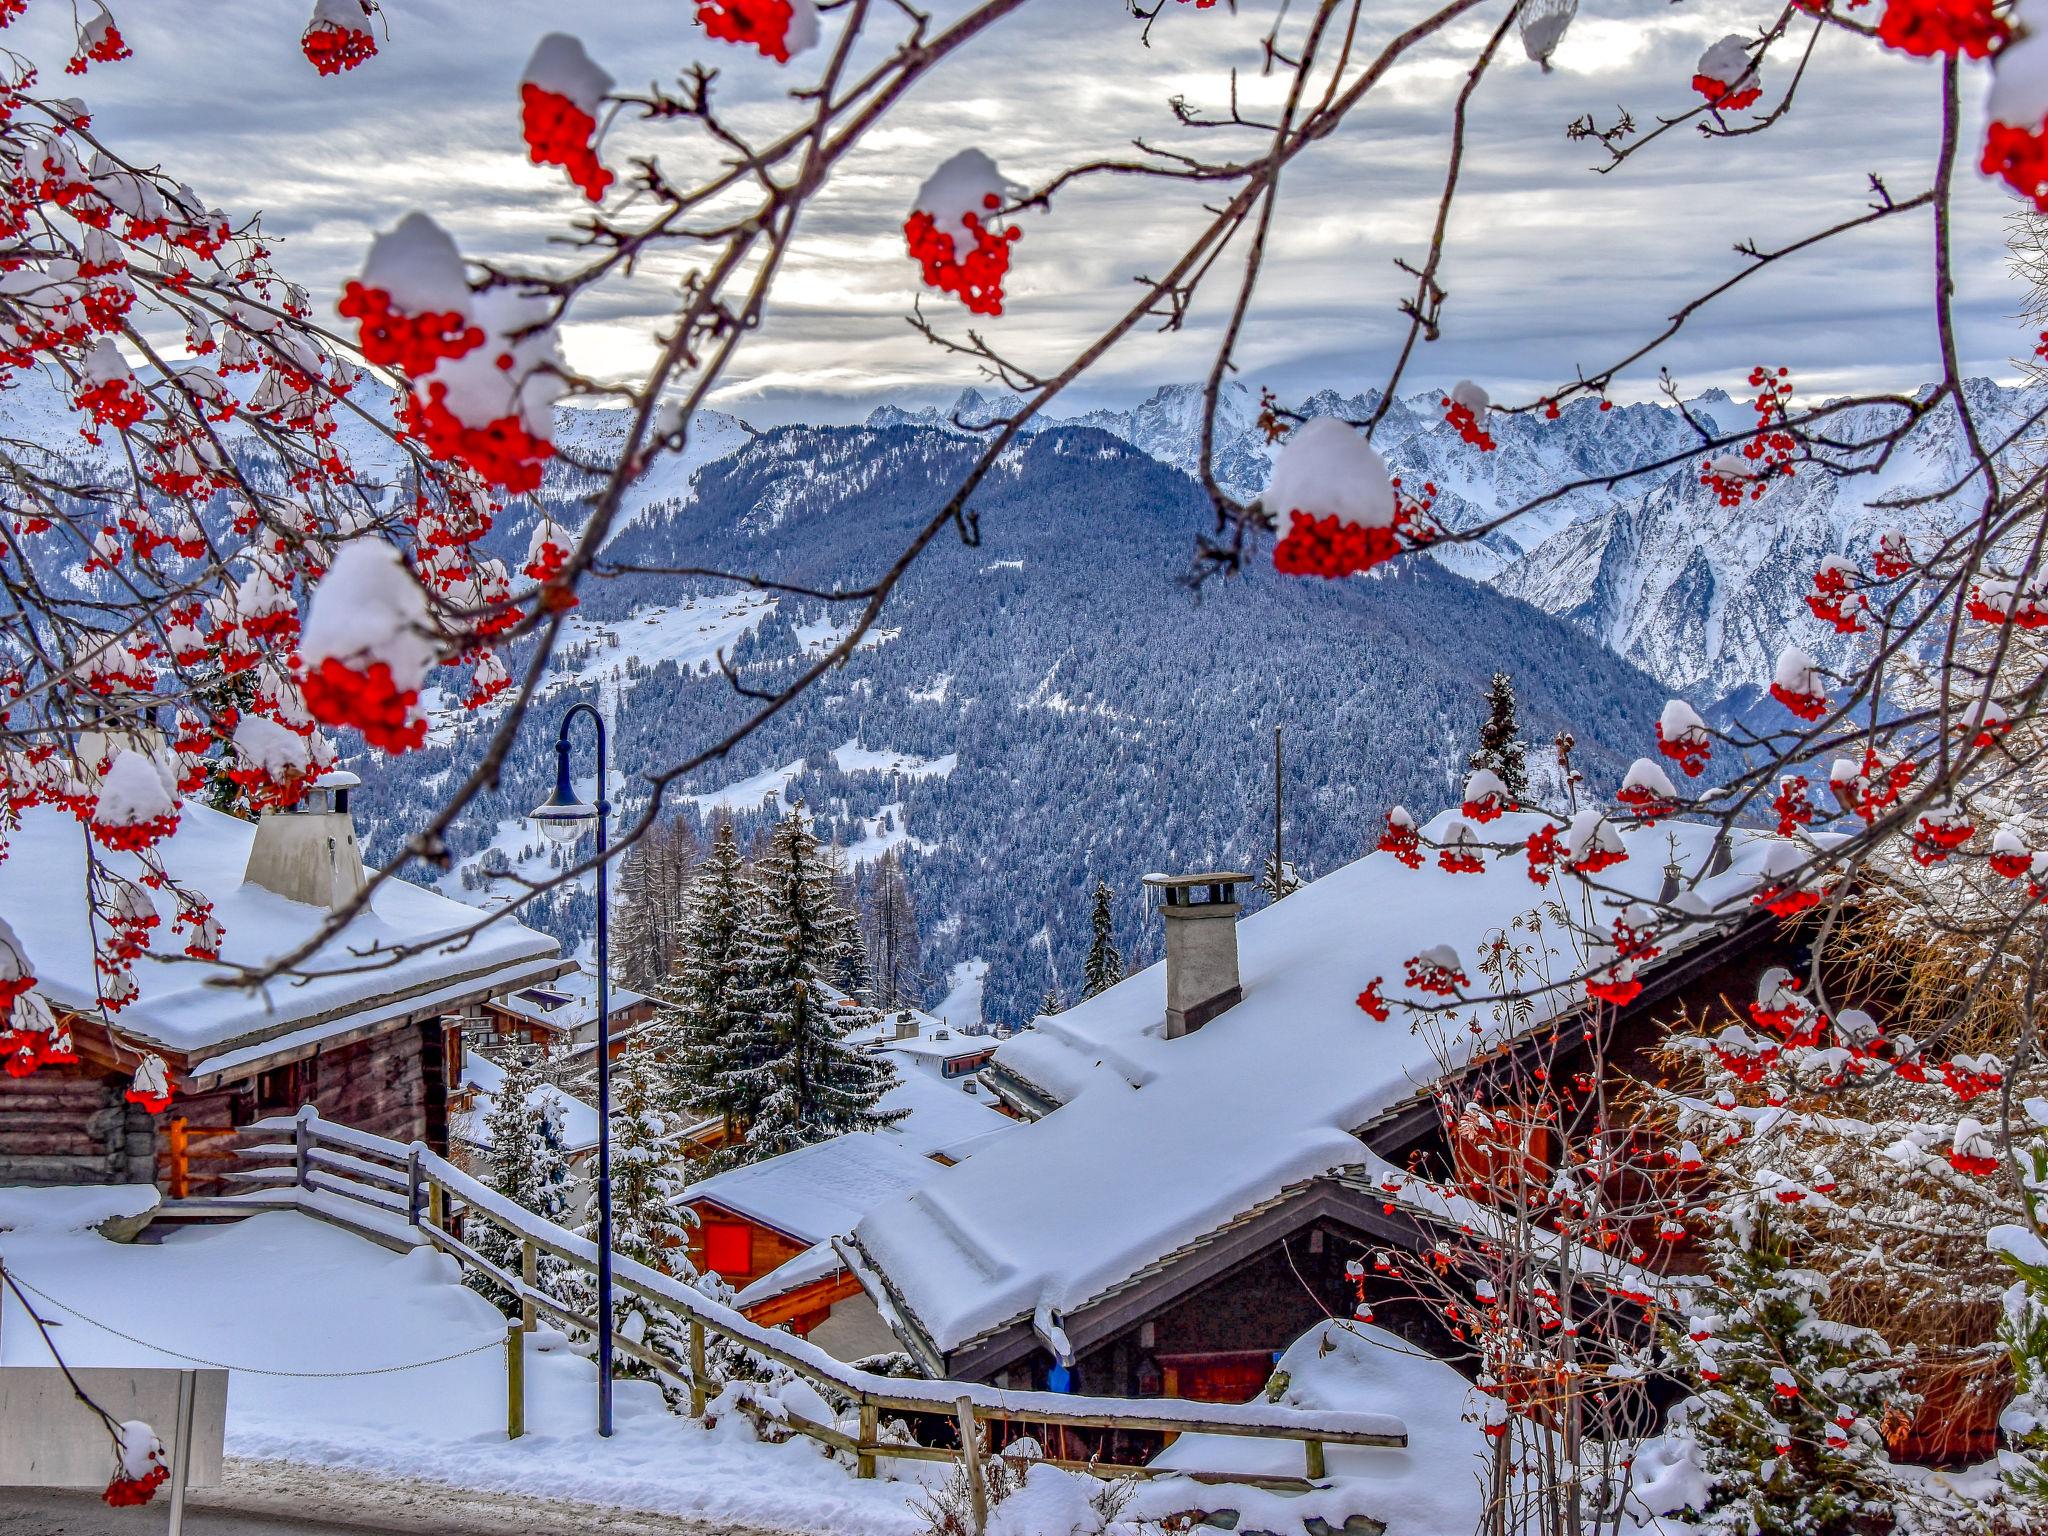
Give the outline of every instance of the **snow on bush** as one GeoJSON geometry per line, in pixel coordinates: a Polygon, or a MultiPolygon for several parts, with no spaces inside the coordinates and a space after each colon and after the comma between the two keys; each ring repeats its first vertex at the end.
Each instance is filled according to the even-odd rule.
{"type": "Polygon", "coordinates": [[[487,483],[517,495],[537,489],[552,448],[554,409],[567,387],[549,303],[543,296],[500,287],[486,290],[472,299],[472,313],[486,340],[483,346],[439,365],[424,387],[408,394],[403,415],[404,425],[437,460],[465,466],[487,483]]]}
{"type": "Polygon", "coordinates": [[[1711,756],[1712,742],[1704,721],[1692,707],[1681,700],[1673,699],[1666,702],[1655,728],[1656,737],[1660,751],[1677,762],[1688,777],[1699,776],[1711,756]]]}
{"type": "Polygon", "coordinates": [[[400,753],[422,744],[428,726],[418,698],[437,653],[425,593],[392,546],[369,538],[346,544],[313,594],[300,645],[301,685],[307,710],[322,723],[358,729],[373,746],[400,753]]]}
{"type": "Polygon", "coordinates": [[[763,55],[782,64],[817,44],[820,34],[816,0],[697,0],[696,19],[710,38],[756,48],[763,55]]]}
{"type": "Polygon", "coordinates": [[[1017,226],[992,224],[989,217],[1023,195],[1024,190],[1005,181],[995,161],[978,148],[966,148],[950,157],[920,186],[903,228],[911,255],[918,263],[926,285],[957,295],[971,312],[993,316],[1003,314],[1003,283],[1009,267],[1011,246],[1022,236],[1017,226]]]}
{"type": "Polygon", "coordinates": [[[90,826],[93,837],[109,849],[130,850],[150,845],[175,831],[180,816],[173,785],[165,783],[162,767],[141,753],[123,748],[117,752],[99,787],[90,826]]]}
{"type": "Polygon", "coordinates": [[[1730,34],[1708,48],[1700,57],[1692,83],[1694,89],[1716,110],[1739,111],[1752,106],[1762,95],[1761,73],[1751,59],[1748,42],[1742,36],[1730,34]]]}
{"type": "Polygon", "coordinates": [[[1287,574],[1339,577],[1366,570],[1400,553],[1401,510],[1385,460],[1356,430],[1335,418],[1316,418],[1297,427],[1281,445],[1262,502],[1275,521],[1286,525],[1273,553],[1275,568],[1287,574]]]}
{"type": "Polygon", "coordinates": [[[128,1507],[148,1504],[169,1474],[164,1461],[164,1449],[152,1426],[140,1419],[120,1422],[113,1432],[116,1470],[102,1496],[109,1506],[128,1507]]]}
{"type": "Polygon", "coordinates": [[[1817,720],[1828,711],[1828,701],[1818,664],[1806,651],[1797,646],[1786,646],[1777,657],[1770,689],[1771,696],[1800,719],[1810,721],[1817,720]]]}
{"type": "Polygon", "coordinates": [[[532,162],[537,165],[559,165],[591,202],[601,201],[614,176],[598,160],[593,142],[598,128],[596,117],[615,81],[591,60],[578,39],[565,33],[548,33],[540,39],[521,76],[522,127],[532,162]]]}
{"type": "Polygon", "coordinates": [[[301,37],[301,50],[322,76],[350,71],[375,55],[377,50],[370,24],[376,8],[372,0],[315,0],[311,18],[301,37]]]}
{"type": "Polygon", "coordinates": [[[472,299],[461,255],[452,238],[428,215],[413,210],[395,228],[374,237],[360,276],[347,282],[337,312],[359,323],[359,338],[364,357],[373,364],[396,367],[416,376],[432,371],[441,360],[460,357],[484,344],[484,331],[471,323],[472,299]]]}

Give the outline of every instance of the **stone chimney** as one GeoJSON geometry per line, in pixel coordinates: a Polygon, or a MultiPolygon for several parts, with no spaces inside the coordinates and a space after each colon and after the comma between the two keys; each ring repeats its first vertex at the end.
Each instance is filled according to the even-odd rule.
{"type": "Polygon", "coordinates": [[[1166,943],[1166,1038],[1173,1039],[1192,1033],[1242,999],[1235,923],[1241,910],[1236,887],[1252,879],[1247,873],[1222,871],[1173,876],[1147,875],[1142,883],[1160,891],[1166,943]]]}
{"type": "Polygon", "coordinates": [[[361,782],[352,772],[330,772],[315,780],[294,809],[265,811],[259,818],[245,873],[245,881],[292,900],[332,911],[356,896],[367,882],[349,807],[350,794],[361,782]]]}

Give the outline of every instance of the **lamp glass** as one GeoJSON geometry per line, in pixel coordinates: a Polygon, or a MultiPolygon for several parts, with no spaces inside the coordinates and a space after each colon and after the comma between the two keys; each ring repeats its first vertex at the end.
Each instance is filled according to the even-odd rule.
{"type": "Polygon", "coordinates": [[[543,834],[552,841],[563,844],[571,843],[579,839],[590,817],[569,817],[553,815],[535,818],[543,834]]]}

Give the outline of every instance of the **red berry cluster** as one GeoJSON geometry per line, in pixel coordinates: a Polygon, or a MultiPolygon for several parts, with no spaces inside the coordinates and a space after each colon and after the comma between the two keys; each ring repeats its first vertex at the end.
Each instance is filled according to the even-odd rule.
{"type": "Polygon", "coordinates": [[[1711,755],[1711,740],[1702,733],[1684,732],[1675,739],[1667,739],[1659,722],[1654,729],[1661,754],[1675,760],[1688,777],[1696,777],[1702,772],[1711,755]]]}
{"type": "Polygon", "coordinates": [[[375,55],[377,50],[373,35],[367,30],[348,29],[337,25],[329,24],[309,28],[302,37],[301,46],[305,56],[323,77],[351,70],[375,55]]]}
{"type": "Polygon", "coordinates": [[[531,82],[522,83],[522,128],[532,164],[561,166],[591,202],[601,201],[614,176],[599,161],[592,144],[597,125],[595,119],[567,98],[531,82]]]}
{"type": "Polygon", "coordinates": [[[132,57],[132,52],[125,43],[117,27],[109,24],[91,41],[82,54],[72,57],[66,65],[66,74],[83,75],[91,63],[111,63],[132,57]]]}
{"type": "MultiPolygon", "coordinates": [[[[132,1507],[149,1504],[158,1488],[168,1477],[168,1469],[159,1462],[140,1478],[130,1478],[118,1472],[109,1483],[102,1496],[106,1503],[114,1507],[132,1507]]],[[[161,1103],[167,1105],[170,1099],[166,1095],[161,1103]]],[[[135,1097],[132,1090],[129,1097],[135,1097]]]]}
{"type": "Polygon", "coordinates": [[[1876,34],[1884,45],[1917,57],[1961,55],[1982,60],[2004,46],[2011,38],[2011,23],[1996,14],[1990,0],[1888,0],[1876,34]]]}
{"type": "Polygon", "coordinates": [[[320,723],[357,728],[369,743],[391,753],[402,753],[424,744],[428,722],[416,716],[417,690],[397,688],[389,664],[374,660],[361,670],[330,656],[301,676],[302,697],[309,713],[320,723]]]}
{"type": "Polygon", "coordinates": [[[484,343],[484,332],[455,311],[408,314],[396,308],[388,292],[350,279],[337,306],[339,314],[360,324],[360,345],[365,358],[375,365],[396,367],[416,375],[432,371],[439,361],[458,359],[484,343]]]}
{"type": "Polygon", "coordinates": [[[1276,544],[1273,556],[1275,569],[1283,574],[1339,578],[1368,570],[1400,554],[1403,547],[1394,527],[1367,526],[1345,522],[1333,515],[1319,517],[1297,510],[1290,512],[1290,531],[1276,544]]]}
{"type": "Polygon", "coordinates": [[[1445,420],[1456,429],[1465,442],[1484,451],[1493,451],[1497,445],[1495,441],[1479,422],[1472,407],[1444,396],[1440,403],[1445,411],[1445,420]]]}
{"type": "Polygon", "coordinates": [[[1761,95],[1761,85],[1752,78],[1751,83],[1737,90],[1731,90],[1729,84],[1701,74],[1696,74],[1692,79],[1692,88],[1718,111],[1741,111],[1755,104],[1761,95]]]}
{"type": "Polygon", "coordinates": [[[1815,808],[1808,797],[1809,781],[1804,775],[1791,775],[1781,779],[1778,793],[1772,801],[1772,807],[1776,814],[1778,835],[1788,837],[1792,835],[1795,827],[1809,825],[1814,818],[1815,808]]]}
{"type": "Polygon", "coordinates": [[[116,378],[80,389],[75,396],[75,402],[79,408],[90,412],[96,424],[124,431],[136,424],[148,414],[150,403],[148,396],[130,380],[116,378]]]}
{"type": "Polygon", "coordinates": [[[464,463],[485,481],[517,496],[539,488],[547,461],[554,455],[553,443],[528,433],[520,420],[512,416],[498,418],[482,429],[469,427],[446,406],[447,384],[434,381],[424,402],[416,393],[408,396],[403,412],[403,426],[439,461],[464,463]]]}
{"type": "Polygon", "coordinates": [[[1983,174],[2000,177],[2022,195],[2032,200],[2037,211],[2048,212],[2048,124],[2025,128],[1992,121],[1988,126],[1980,166],[1983,174]]]}
{"type": "Polygon", "coordinates": [[[1798,718],[1809,721],[1817,720],[1828,711],[1829,702],[1825,694],[1798,692],[1787,688],[1774,681],[1769,690],[1774,699],[1798,718]]]}
{"type": "Polygon", "coordinates": [[[790,57],[788,37],[793,11],[791,0],[698,0],[696,19],[710,38],[754,47],[765,56],[786,64],[790,57]]]}
{"type": "MultiPolygon", "coordinates": [[[[980,216],[970,211],[961,220],[973,237],[974,245],[964,256],[958,254],[954,235],[939,228],[936,220],[928,212],[913,212],[904,227],[910,255],[920,264],[924,283],[939,290],[956,294],[971,312],[994,316],[1003,314],[1003,282],[1010,263],[1010,246],[1022,236],[1014,225],[1000,231],[984,226],[980,216]]],[[[984,197],[984,207],[991,212],[1000,206],[1000,198],[992,192],[984,197]]]]}

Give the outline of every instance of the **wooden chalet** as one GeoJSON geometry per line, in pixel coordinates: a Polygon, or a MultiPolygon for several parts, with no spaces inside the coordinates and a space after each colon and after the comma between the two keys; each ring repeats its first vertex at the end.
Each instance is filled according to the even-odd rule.
{"type": "MultiPolygon", "coordinates": [[[[27,810],[0,866],[0,912],[20,938],[41,993],[71,1026],[79,1063],[0,1080],[0,1183],[156,1183],[175,1198],[221,1193],[248,1124],[311,1103],[326,1118],[388,1137],[447,1147],[449,1087],[460,1077],[463,1021],[509,988],[545,982],[566,968],[554,940],[504,918],[470,935],[478,911],[406,881],[386,881],[362,910],[295,971],[249,989],[235,978],[299,947],[366,884],[348,801],[355,777],[335,773],[309,792],[302,807],[247,821],[186,801],[177,831],[158,847],[178,887],[210,901],[223,933],[218,963],[186,958],[169,894],[152,894],[160,917],[133,972],[138,994],[109,1020],[97,1003],[96,934],[85,913],[86,830],[53,807],[27,810]],[[126,1095],[145,1051],[162,1057],[174,1093],[169,1107],[153,1115],[126,1095]]],[[[102,867],[131,876],[141,872],[132,855],[100,853],[102,867]]]]}
{"type": "MultiPolygon", "coordinates": [[[[1353,1001],[1376,976],[1398,997],[1407,958],[1450,941],[1481,992],[1480,945],[1499,939],[1564,947],[1518,859],[1472,874],[1408,868],[1375,852],[1239,922],[1236,873],[1160,878],[1167,959],[1001,1045],[983,1079],[1030,1123],[982,1155],[870,1210],[839,1249],[908,1350],[929,1373],[1017,1388],[1242,1402],[1264,1386],[1277,1354],[1314,1324],[1355,1305],[1346,1265],[1378,1249],[1420,1250],[1481,1216],[1471,1201],[1428,1196],[1403,1171],[1421,1165],[1441,1187],[1488,1174],[1483,1158],[1445,1130],[1442,1100],[1499,1102],[1487,1082],[1512,1052],[1550,1050],[1576,1037],[1585,999],[1576,983],[1537,993],[1528,1015],[1434,1015],[1435,1023],[1373,1019],[1353,1001]]],[[[1665,823],[1624,833],[1629,859],[1601,874],[1604,885],[1719,920],[1676,935],[1639,975],[1645,989],[1614,1021],[1620,1051],[1648,1044],[1681,1009],[1752,996],[1761,970],[1796,960],[1797,931],[1751,905],[1773,839],[1742,837],[1719,849],[1710,828],[1665,823]]],[[[1454,1353],[1433,1317],[1367,1269],[1376,1322],[1440,1354],[1454,1353]]],[[[1516,1154],[1540,1161],[1551,1154],[1537,1136],[1516,1154]]]]}
{"type": "Polygon", "coordinates": [[[738,1290],[737,1304],[757,1323],[788,1328],[849,1361],[898,1347],[858,1280],[833,1247],[873,1205],[916,1187],[946,1168],[999,1142],[1020,1127],[994,1107],[986,1093],[971,1093],[930,1073],[903,1071],[880,1107],[904,1114],[885,1131],[851,1133],[719,1174],[689,1186],[682,1201],[695,1218],[689,1249],[694,1265],[721,1275],[738,1290]]]}
{"type": "MultiPolygon", "coordinates": [[[[566,1054],[579,1047],[587,1056],[597,1039],[597,973],[594,965],[583,963],[550,980],[538,981],[500,993],[484,1002],[476,1034],[485,1044],[538,1046],[552,1054],[566,1054]]],[[[609,1030],[615,1058],[635,1031],[652,1019],[656,1009],[655,999],[613,981],[609,993],[609,1030]]]]}

